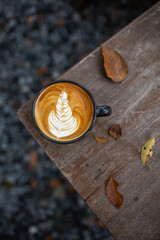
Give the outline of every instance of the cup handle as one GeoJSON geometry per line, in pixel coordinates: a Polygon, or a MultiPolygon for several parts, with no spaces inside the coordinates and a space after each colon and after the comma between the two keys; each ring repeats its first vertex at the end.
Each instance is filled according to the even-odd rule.
{"type": "Polygon", "coordinates": [[[96,109],[96,113],[97,117],[110,116],[112,114],[112,110],[110,106],[105,105],[103,106],[97,106],[96,109]]]}

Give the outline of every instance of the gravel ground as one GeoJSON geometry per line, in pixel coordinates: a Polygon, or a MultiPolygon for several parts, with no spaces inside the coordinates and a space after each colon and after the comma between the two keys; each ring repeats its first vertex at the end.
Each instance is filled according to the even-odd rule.
{"type": "Polygon", "coordinates": [[[131,0],[114,0],[106,1],[92,0],[88,6],[80,12],[73,8],[70,1],[66,0],[18,0],[0,0],[0,141],[0,240],[7,240],[11,239],[22,240],[32,240],[36,239],[51,240],[107,240],[111,239],[108,233],[79,196],[64,178],[54,165],[47,157],[30,135],[20,123],[16,115],[16,110],[38,91],[43,86],[50,81],[56,78],[92,50],[156,2],[152,0],[145,1],[131,0]]]}

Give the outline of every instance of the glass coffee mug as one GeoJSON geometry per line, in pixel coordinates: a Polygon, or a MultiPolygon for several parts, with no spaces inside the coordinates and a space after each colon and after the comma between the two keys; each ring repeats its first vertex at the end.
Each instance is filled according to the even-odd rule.
{"type": "Polygon", "coordinates": [[[36,96],[33,102],[32,111],[32,115],[35,126],[41,135],[52,142],[64,144],[65,143],[72,143],[77,141],[81,139],[87,135],[91,130],[96,120],[96,117],[108,116],[111,115],[112,111],[110,106],[97,106],[93,97],[89,90],[77,82],[65,80],[58,80],[60,81],[55,81],[45,86],[36,96]]]}

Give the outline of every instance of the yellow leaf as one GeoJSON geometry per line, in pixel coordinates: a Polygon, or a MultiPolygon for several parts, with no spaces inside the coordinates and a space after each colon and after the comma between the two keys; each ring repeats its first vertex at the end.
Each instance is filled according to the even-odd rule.
{"type": "Polygon", "coordinates": [[[98,142],[102,143],[106,143],[107,141],[108,140],[104,137],[100,137],[94,136],[94,137],[98,142]]]}
{"type": "Polygon", "coordinates": [[[144,166],[149,160],[152,156],[153,153],[152,148],[155,144],[155,139],[154,137],[150,139],[146,142],[145,143],[142,148],[141,151],[141,157],[142,165],[144,166]]]}

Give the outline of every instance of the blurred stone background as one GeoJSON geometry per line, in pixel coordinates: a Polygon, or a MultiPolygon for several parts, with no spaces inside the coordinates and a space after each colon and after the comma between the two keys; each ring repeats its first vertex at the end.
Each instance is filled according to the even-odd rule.
{"type": "Polygon", "coordinates": [[[142,1],[134,0],[94,0],[86,1],[66,0],[0,0],[0,240],[32,240],[36,239],[49,240],[107,240],[111,238],[102,225],[87,206],[44,153],[27,131],[20,123],[16,115],[18,108],[33,96],[41,88],[46,84],[57,77],[76,63],[91,51],[155,3],[155,0],[146,0],[142,1]]]}

